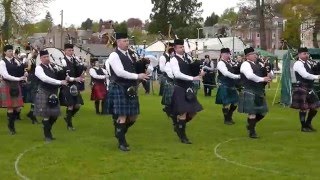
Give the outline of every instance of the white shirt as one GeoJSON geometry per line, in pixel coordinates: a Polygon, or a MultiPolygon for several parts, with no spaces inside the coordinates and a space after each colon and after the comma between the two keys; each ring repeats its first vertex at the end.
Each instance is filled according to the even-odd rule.
{"type": "MultiPolygon", "coordinates": [[[[177,80],[178,79],[189,81],[193,81],[193,77],[185,74],[181,73],[178,61],[175,57],[171,58],[170,63],[170,65],[174,76],[177,80]]],[[[183,55],[175,54],[179,57],[183,59],[184,58],[183,55]]]]}
{"type": "MultiPolygon", "coordinates": [[[[134,79],[134,80],[138,79],[138,74],[134,73],[131,73],[127,71],[125,71],[120,59],[117,53],[116,52],[112,52],[109,57],[109,63],[115,74],[119,77],[121,77],[127,79],[134,79]]],[[[122,51],[124,50],[118,49],[124,54],[128,51],[122,51]]],[[[129,57],[129,54],[128,55],[129,57]]]]}
{"type": "MultiPolygon", "coordinates": [[[[166,59],[164,55],[163,55],[162,55],[159,60],[159,68],[161,72],[165,72],[165,70],[164,67],[165,69],[166,59]]],[[[167,53],[165,54],[169,56],[169,54],[167,53]]]]}
{"type": "Polygon", "coordinates": [[[109,76],[108,75],[106,70],[102,68],[103,72],[105,75],[98,75],[96,72],[97,69],[100,69],[96,67],[92,67],[94,68],[90,68],[89,72],[90,76],[94,78],[95,79],[105,79],[109,76]]]}
{"type": "Polygon", "coordinates": [[[106,71],[109,77],[111,76],[110,66],[109,62],[109,58],[105,61],[105,65],[106,71]]]}
{"type": "Polygon", "coordinates": [[[171,62],[167,62],[165,65],[164,70],[168,77],[172,79],[174,78],[174,77],[170,63],[171,62]]]}
{"type": "Polygon", "coordinates": [[[246,77],[248,79],[258,83],[259,82],[263,82],[264,80],[264,78],[262,77],[260,77],[256,75],[253,73],[253,69],[251,67],[250,63],[252,63],[254,62],[244,61],[241,66],[240,68],[240,72],[244,74],[246,77]]]}
{"type": "MultiPolygon", "coordinates": [[[[0,63],[0,73],[3,78],[3,79],[11,81],[20,81],[20,77],[11,76],[8,72],[6,66],[5,60],[1,60],[0,63]]],[[[7,59],[10,59],[6,57],[6,60],[11,61],[7,59]]],[[[17,63],[17,60],[14,61],[17,63]]]]}
{"type": "Polygon", "coordinates": [[[229,71],[228,71],[227,67],[225,63],[227,63],[226,61],[224,64],[223,60],[221,60],[217,63],[217,67],[218,71],[222,73],[224,77],[225,76],[228,77],[232,79],[240,79],[240,75],[238,75],[234,74],[229,71]]]}
{"type": "Polygon", "coordinates": [[[304,66],[304,63],[307,63],[302,61],[304,60],[299,60],[295,62],[293,66],[293,70],[303,77],[304,79],[313,80],[319,79],[319,76],[308,73],[304,66]]]}
{"type": "MultiPolygon", "coordinates": [[[[59,80],[57,80],[46,75],[44,72],[43,68],[39,65],[35,68],[35,76],[39,78],[42,81],[49,84],[56,85],[61,85],[61,81],[59,80]]],[[[45,66],[49,66],[52,70],[52,67],[49,65],[45,65],[45,66]]]]}

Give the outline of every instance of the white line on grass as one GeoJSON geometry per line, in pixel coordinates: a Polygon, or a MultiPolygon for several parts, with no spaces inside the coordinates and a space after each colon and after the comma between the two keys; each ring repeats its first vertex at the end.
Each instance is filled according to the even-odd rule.
{"type": "Polygon", "coordinates": [[[23,156],[27,153],[36,149],[37,148],[38,148],[44,145],[45,144],[40,144],[42,145],[37,145],[27,149],[23,152],[18,155],[17,157],[14,166],[15,164],[15,171],[17,175],[21,178],[25,180],[29,180],[29,178],[21,173],[19,170],[19,163],[23,156]]]}
{"type": "Polygon", "coordinates": [[[226,161],[228,163],[233,164],[237,166],[238,166],[255,170],[260,171],[276,174],[280,174],[294,176],[304,176],[305,178],[305,175],[296,174],[292,173],[286,173],[279,171],[273,170],[262,168],[252,166],[244,164],[241,163],[233,160],[228,159],[227,157],[223,156],[220,154],[218,152],[219,147],[220,147],[224,144],[226,144],[232,141],[238,141],[236,140],[247,139],[245,138],[233,138],[219,143],[215,146],[214,151],[215,156],[220,159],[226,161]]]}

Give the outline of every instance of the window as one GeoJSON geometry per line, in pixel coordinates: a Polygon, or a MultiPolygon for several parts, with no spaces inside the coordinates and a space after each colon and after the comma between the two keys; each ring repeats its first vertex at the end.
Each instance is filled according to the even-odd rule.
{"type": "Polygon", "coordinates": [[[260,35],[261,34],[257,33],[257,37],[260,37],[260,35]]]}
{"type": "Polygon", "coordinates": [[[276,36],[276,34],[274,32],[273,35],[274,39],[276,36]]]}

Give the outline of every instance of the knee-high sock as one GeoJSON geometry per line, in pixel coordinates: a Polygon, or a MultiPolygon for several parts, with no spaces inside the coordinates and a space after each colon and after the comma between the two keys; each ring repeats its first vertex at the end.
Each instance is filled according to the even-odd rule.
{"type": "Polygon", "coordinates": [[[302,127],[305,127],[306,125],[305,118],[307,113],[305,112],[300,111],[299,113],[299,117],[301,124],[302,127]]]}
{"type": "Polygon", "coordinates": [[[99,109],[99,105],[100,103],[98,99],[96,102],[95,100],[95,109],[97,114],[101,113],[100,112],[99,109]]]}
{"type": "Polygon", "coordinates": [[[313,119],[316,115],[317,114],[317,110],[311,109],[310,109],[307,117],[306,124],[308,126],[310,126],[313,119]]]}
{"type": "Polygon", "coordinates": [[[7,115],[8,123],[8,127],[11,132],[15,132],[15,117],[14,113],[9,113],[8,111],[7,115]]]}

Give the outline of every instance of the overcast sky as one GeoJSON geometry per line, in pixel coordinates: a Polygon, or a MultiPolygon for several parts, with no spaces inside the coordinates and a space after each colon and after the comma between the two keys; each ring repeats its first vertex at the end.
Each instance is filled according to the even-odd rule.
{"type": "MultiPolygon", "coordinates": [[[[44,9],[37,19],[41,19],[45,16],[45,12],[48,11],[52,14],[55,24],[60,24],[61,20],[60,11],[64,9],[64,26],[69,26],[72,24],[79,26],[84,21],[89,18],[97,22],[100,18],[106,20],[111,19],[119,22],[125,20],[129,18],[138,18],[144,21],[144,20],[148,19],[151,12],[152,7],[151,0],[55,0],[49,4],[47,9],[44,9]]],[[[204,10],[202,15],[204,18],[208,16],[213,12],[217,14],[221,15],[226,8],[235,7],[240,0],[197,0],[203,3],[202,8],[204,10]]]]}

